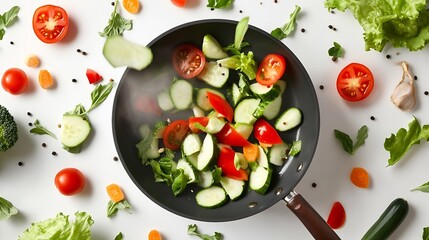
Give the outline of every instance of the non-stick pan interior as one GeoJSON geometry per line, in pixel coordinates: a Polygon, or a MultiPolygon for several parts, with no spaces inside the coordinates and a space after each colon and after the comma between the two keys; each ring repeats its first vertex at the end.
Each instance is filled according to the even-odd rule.
{"type": "MultiPolygon", "coordinates": [[[[302,149],[298,156],[288,159],[285,166],[275,168],[270,189],[266,194],[261,195],[249,190],[240,200],[231,201],[224,206],[216,209],[207,209],[197,206],[195,199],[195,194],[198,188],[191,185],[179,197],[174,197],[170,187],[162,183],[155,183],[151,167],[143,165],[137,155],[136,144],[140,141],[139,128],[143,123],[152,125],[157,121],[163,119],[186,119],[191,115],[191,111],[186,111],[163,113],[158,110],[156,100],[159,93],[168,88],[170,82],[178,76],[171,64],[171,56],[174,48],[183,43],[191,43],[201,47],[204,35],[211,34],[219,41],[222,46],[226,46],[234,41],[236,21],[214,19],[192,22],[176,27],[159,36],[149,44],[154,54],[153,61],[149,67],[141,71],[127,69],[124,74],[118,86],[113,107],[113,133],[116,147],[123,165],[130,177],[143,193],[153,201],[167,210],[184,217],[197,220],[214,222],[235,220],[253,215],[273,205],[288,194],[296,185],[304,175],[312,160],[318,141],[320,117],[318,103],[314,88],[310,78],[304,67],[292,52],[281,42],[262,30],[250,25],[244,40],[252,45],[244,49],[253,51],[256,61],[260,62],[265,55],[271,53],[281,54],[285,57],[287,65],[284,78],[287,82],[282,109],[294,106],[299,108],[303,114],[303,122],[298,128],[280,134],[284,141],[290,143],[295,140],[302,140],[302,149]]],[[[201,81],[191,81],[197,87],[203,86],[201,81]]]]}

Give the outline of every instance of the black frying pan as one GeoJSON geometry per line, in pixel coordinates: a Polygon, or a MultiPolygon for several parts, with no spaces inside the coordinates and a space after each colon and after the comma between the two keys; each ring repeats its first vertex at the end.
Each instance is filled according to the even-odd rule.
{"type": "MultiPolygon", "coordinates": [[[[319,133],[320,118],[317,97],[312,83],[307,72],[295,55],[282,43],[263,30],[250,26],[243,40],[252,44],[249,49],[253,51],[258,63],[267,53],[277,53],[286,57],[287,69],[284,78],[287,82],[287,86],[284,96],[283,109],[292,106],[298,107],[303,112],[303,121],[299,128],[280,134],[284,141],[289,143],[298,139],[302,141],[302,149],[298,156],[289,159],[284,166],[275,169],[271,185],[266,194],[262,195],[250,191],[237,201],[231,201],[222,207],[215,209],[207,209],[197,206],[195,198],[196,187],[190,187],[179,196],[175,197],[170,188],[163,183],[155,183],[151,167],[143,165],[137,155],[136,145],[140,140],[138,129],[141,124],[145,123],[152,124],[161,119],[186,119],[191,115],[191,111],[184,111],[172,113],[163,113],[158,110],[156,103],[156,97],[162,90],[166,89],[173,78],[178,76],[171,64],[171,55],[175,47],[184,43],[192,43],[197,46],[201,46],[204,35],[211,34],[224,46],[233,43],[235,30],[237,22],[228,20],[202,20],[184,24],[167,31],[148,44],[151,48],[154,56],[153,61],[149,67],[142,71],[127,69],[124,74],[118,86],[113,107],[113,133],[116,147],[122,163],[130,177],[143,193],[153,201],[164,208],[178,215],[195,220],[214,222],[229,221],[244,218],[265,210],[281,200],[286,201],[287,206],[298,216],[316,239],[339,239],[337,235],[305,200],[293,190],[308,169],[316,149],[319,133]]],[[[202,81],[192,81],[197,87],[202,85],[202,81]]]]}

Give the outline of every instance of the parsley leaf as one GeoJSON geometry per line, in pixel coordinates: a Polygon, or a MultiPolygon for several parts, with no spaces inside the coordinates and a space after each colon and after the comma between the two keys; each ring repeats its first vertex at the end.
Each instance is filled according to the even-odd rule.
{"type": "Polygon", "coordinates": [[[118,0],[115,0],[115,6],[107,25],[104,29],[103,32],[99,32],[100,36],[105,37],[109,37],[118,35],[122,35],[122,33],[126,30],[131,30],[133,25],[133,24],[132,20],[129,20],[122,17],[119,13],[117,8],[118,4],[118,0]]]}
{"type": "Polygon", "coordinates": [[[271,35],[276,38],[280,40],[281,40],[285,38],[291,34],[295,29],[296,23],[297,14],[300,12],[301,8],[300,6],[296,5],[295,8],[294,12],[291,13],[290,16],[289,22],[284,25],[280,28],[277,28],[271,31],[271,35]]]}
{"type": "Polygon", "coordinates": [[[344,150],[351,155],[353,155],[356,150],[362,145],[365,143],[365,140],[368,136],[368,129],[366,125],[363,125],[358,131],[357,140],[356,138],[356,143],[353,143],[353,141],[348,134],[344,133],[339,130],[335,129],[334,130],[335,137],[339,140],[344,150]]]}
{"type": "Polygon", "coordinates": [[[188,225],[188,231],[187,231],[189,235],[193,235],[199,237],[200,239],[207,240],[221,240],[223,239],[223,235],[221,233],[215,232],[213,236],[208,235],[199,233],[196,224],[191,224],[193,225],[188,225]]]}
{"type": "Polygon", "coordinates": [[[341,57],[343,57],[344,53],[344,51],[341,45],[336,42],[334,42],[332,47],[328,50],[328,55],[331,56],[334,61],[341,57]]]}
{"type": "Polygon", "coordinates": [[[208,0],[208,2],[207,7],[214,8],[224,8],[228,7],[232,4],[233,0],[208,0]]]}
{"type": "Polygon", "coordinates": [[[8,11],[2,14],[2,16],[0,13],[0,40],[2,40],[5,34],[5,28],[9,27],[14,23],[16,19],[20,9],[18,6],[14,6],[8,11]]]}
{"type": "Polygon", "coordinates": [[[51,132],[41,125],[38,119],[36,119],[36,121],[34,123],[35,128],[34,126],[31,130],[30,128],[30,133],[32,133],[40,135],[48,135],[56,139],[57,139],[55,135],[51,132]]]}

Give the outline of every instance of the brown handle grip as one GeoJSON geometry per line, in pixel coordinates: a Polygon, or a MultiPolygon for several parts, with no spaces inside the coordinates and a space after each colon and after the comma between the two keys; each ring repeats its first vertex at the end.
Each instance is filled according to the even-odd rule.
{"type": "Polygon", "coordinates": [[[292,192],[289,196],[285,198],[286,204],[292,211],[301,221],[307,229],[316,240],[341,240],[337,234],[334,231],[326,222],[307,201],[299,194],[292,192]]]}

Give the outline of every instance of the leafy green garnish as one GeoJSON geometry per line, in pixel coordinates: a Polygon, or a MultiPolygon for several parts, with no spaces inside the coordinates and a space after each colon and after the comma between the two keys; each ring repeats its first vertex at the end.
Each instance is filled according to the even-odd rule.
{"type": "Polygon", "coordinates": [[[118,35],[122,35],[125,30],[131,30],[133,26],[133,24],[132,20],[128,20],[122,17],[118,11],[118,0],[115,0],[114,9],[108,22],[108,25],[104,28],[103,32],[99,32],[99,35],[103,37],[109,37],[118,35]]]}
{"type": "Polygon", "coordinates": [[[235,30],[234,47],[236,50],[240,51],[241,49],[243,40],[248,28],[249,17],[243,17],[238,23],[235,30]]]}
{"type": "Polygon", "coordinates": [[[87,113],[89,112],[98,106],[107,99],[107,98],[111,92],[112,91],[114,82],[113,81],[104,85],[99,83],[91,93],[91,97],[92,101],[91,105],[87,110],[85,113],[87,113]]]}
{"type": "Polygon", "coordinates": [[[186,187],[189,179],[187,175],[185,174],[183,169],[176,169],[178,170],[174,171],[173,176],[172,190],[174,195],[177,196],[184,191],[186,187]]]}
{"type": "Polygon", "coordinates": [[[255,60],[254,59],[254,55],[252,51],[250,51],[246,54],[242,53],[238,55],[234,55],[223,59],[221,59],[216,62],[220,64],[224,67],[240,71],[245,74],[248,78],[250,80],[252,80],[256,78],[256,73],[257,69],[255,60]]]}
{"type": "Polygon", "coordinates": [[[129,204],[125,199],[118,202],[114,202],[110,200],[109,200],[107,208],[107,217],[110,217],[114,215],[120,210],[125,210],[130,209],[132,208],[130,204],[129,204]]]}
{"type": "Polygon", "coordinates": [[[301,9],[301,7],[297,5],[296,4],[295,9],[290,15],[289,22],[288,22],[281,27],[275,29],[271,31],[271,35],[276,38],[280,40],[284,39],[285,38],[291,34],[295,29],[296,25],[296,20],[297,16],[301,9]]]}
{"type": "Polygon", "coordinates": [[[298,154],[301,150],[302,145],[302,141],[300,140],[296,141],[293,141],[292,145],[289,151],[289,154],[290,156],[294,156],[298,154]]]}
{"type": "Polygon", "coordinates": [[[113,239],[116,240],[122,240],[123,239],[123,235],[122,232],[117,233],[119,234],[113,239]]]}
{"type": "Polygon", "coordinates": [[[423,227],[423,234],[422,239],[425,240],[429,240],[429,227],[425,227],[424,229],[423,227]]]}
{"type": "Polygon", "coordinates": [[[191,224],[193,225],[188,225],[188,229],[187,233],[190,235],[196,236],[200,238],[200,239],[207,240],[221,240],[223,239],[223,235],[221,233],[217,232],[215,232],[213,236],[208,235],[199,233],[198,230],[197,225],[195,224],[191,224]]]}
{"type": "Polygon", "coordinates": [[[335,129],[334,130],[335,137],[339,140],[344,150],[351,155],[353,155],[356,150],[362,145],[365,143],[365,140],[368,136],[368,129],[366,125],[363,125],[358,131],[357,137],[356,139],[356,143],[353,143],[353,141],[348,134],[345,133],[339,130],[335,129]]]}
{"type": "Polygon", "coordinates": [[[416,191],[429,192],[429,182],[427,182],[423,184],[416,188],[412,189],[412,191],[416,191]]]}
{"type": "Polygon", "coordinates": [[[339,43],[335,42],[334,42],[332,47],[328,50],[328,55],[331,56],[334,61],[341,57],[343,57],[344,53],[344,51],[342,47],[339,43]]]}
{"type": "Polygon", "coordinates": [[[15,21],[17,18],[20,8],[17,6],[13,6],[11,9],[6,12],[2,14],[0,14],[0,40],[2,40],[4,36],[6,31],[5,30],[6,28],[11,26],[15,21]]]}
{"type": "Polygon", "coordinates": [[[374,0],[362,0],[358,1],[352,0],[325,0],[325,7],[329,9],[337,9],[341,11],[350,10],[353,15],[363,28],[364,32],[365,50],[373,49],[381,52],[386,44],[390,42],[393,47],[405,47],[412,51],[423,49],[429,42],[429,13],[426,9],[426,0],[406,0],[396,1],[374,0]]]}
{"type": "Polygon", "coordinates": [[[41,125],[38,119],[36,119],[35,123],[34,121],[34,126],[31,130],[30,128],[30,133],[32,133],[40,135],[48,135],[56,139],[58,138],[51,132],[41,125]]]}
{"type": "Polygon", "coordinates": [[[230,6],[233,2],[233,0],[208,0],[208,2],[207,7],[214,8],[225,8],[230,6]]]}
{"type": "Polygon", "coordinates": [[[18,209],[14,207],[12,203],[5,199],[1,197],[0,198],[0,221],[5,220],[14,215],[18,213],[18,209]]]}
{"type": "Polygon", "coordinates": [[[401,128],[397,131],[396,135],[392,133],[390,137],[385,139],[384,146],[385,150],[389,151],[390,157],[388,160],[388,165],[390,166],[396,164],[414,144],[419,144],[421,139],[425,139],[428,140],[429,136],[429,125],[424,125],[423,128],[415,117],[408,125],[408,130],[401,128]]]}

